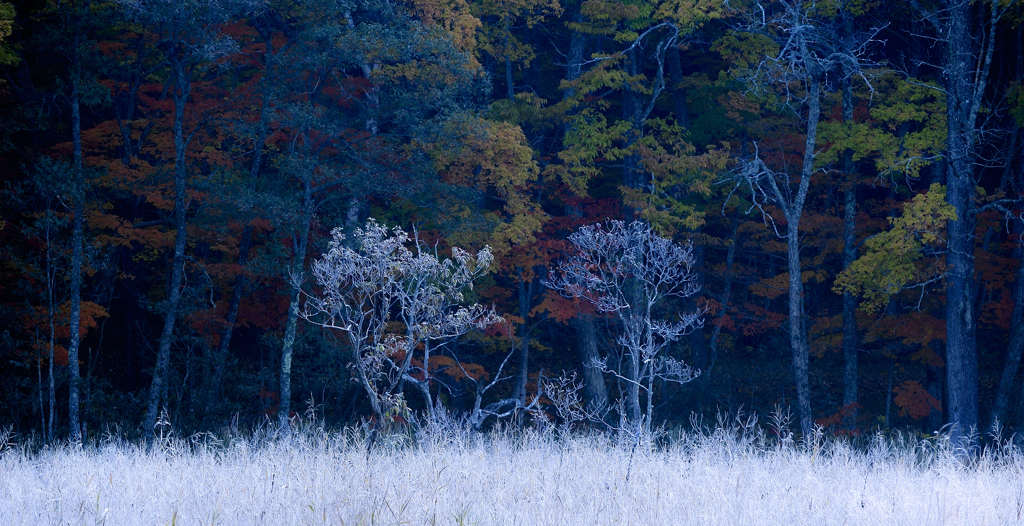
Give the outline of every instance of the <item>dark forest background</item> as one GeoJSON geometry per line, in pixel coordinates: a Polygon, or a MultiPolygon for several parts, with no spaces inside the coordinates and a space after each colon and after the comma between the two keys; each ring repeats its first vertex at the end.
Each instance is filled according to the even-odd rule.
{"type": "MultiPolygon", "coordinates": [[[[654,401],[655,420],[686,425],[692,415],[792,407],[804,431],[812,420],[839,434],[898,427],[932,433],[945,426],[987,429],[996,418],[1012,430],[1024,424],[1020,361],[1024,340],[1021,192],[1024,188],[1024,58],[1021,2],[998,0],[799,1],[637,0],[24,0],[0,6],[0,423],[47,439],[96,435],[109,428],[144,435],[162,411],[179,433],[257,423],[283,410],[303,413],[309,400],[330,425],[354,423],[371,414],[345,339],[296,315],[305,292],[316,293],[309,266],[327,250],[333,228],[352,233],[369,218],[413,232],[439,250],[492,248],[495,263],[465,299],[494,307],[507,322],[451,341],[427,363],[436,400],[456,412],[472,409],[476,382],[491,379],[509,352],[513,357],[484,402],[515,398],[529,405],[540,377],[575,371],[587,402],[618,400],[623,381],[593,368],[593,357],[617,357],[617,319],[546,288],[548,272],[569,252],[568,235],[582,225],[614,219],[647,221],[661,236],[693,244],[700,293],[663,304],[661,315],[705,309],[704,324],[664,351],[702,372],[690,383],[659,386],[654,401]],[[281,403],[282,356],[289,356],[290,397],[281,403]]],[[[409,407],[424,409],[420,393],[406,390],[409,407]]]]}

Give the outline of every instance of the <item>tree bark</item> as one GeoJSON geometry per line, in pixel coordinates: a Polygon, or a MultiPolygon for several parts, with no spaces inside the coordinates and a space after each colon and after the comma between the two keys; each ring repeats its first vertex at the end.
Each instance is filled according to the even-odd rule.
{"type": "Polygon", "coordinates": [[[285,434],[290,433],[291,369],[294,343],[296,335],[299,306],[301,296],[299,286],[304,269],[304,263],[307,247],[308,238],[314,210],[311,185],[308,181],[304,181],[303,214],[302,224],[294,246],[295,253],[292,264],[291,275],[293,286],[282,348],[278,419],[281,430],[285,434]]]}
{"type": "Polygon", "coordinates": [[[987,49],[977,51],[972,26],[975,17],[972,11],[973,4],[965,2],[951,2],[947,9],[948,17],[944,26],[945,48],[943,74],[947,99],[947,201],[956,211],[957,219],[949,223],[946,266],[947,373],[950,433],[953,445],[966,451],[975,448],[970,435],[978,427],[978,363],[974,306],[974,275],[975,219],[973,210],[975,186],[974,173],[976,142],[976,119],[985,87],[994,44],[995,17],[998,6],[995,0],[988,0],[991,5],[990,35],[979,40],[987,41],[987,49]]]}
{"type": "Polygon", "coordinates": [[[79,418],[80,396],[80,380],[79,361],[81,313],[81,275],[83,262],[84,184],[82,141],[81,137],[79,60],[77,55],[78,43],[76,34],[75,43],[75,61],[71,82],[71,101],[73,151],[73,193],[73,217],[70,316],[69,322],[70,338],[68,349],[69,373],[69,423],[70,437],[73,443],[80,444],[82,439],[79,418]]]}
{"type": "Polygon", "coordinates": [[[815,78],[809,80],[809,86],[807,98],[808,114],[807,119],[805,148],[799,189],[792,202],[786,207],[787,231],[787,265],[789,273],[789,334],[793,358],[793,369],[797,393],[798,415],[802,432],[806,435],[812,432],[813,426],[810,399],[809,374],[809,348],[806,330],[804,307],[804,294],[800,256],[799,225],[810,182],[813,175],[817,126],[820,115],[820,81],[815,78]]]}
{"type": "MultiPolygon", "coordinates": [[[[844,376],[843,403],[845,413],[843,427],[850,432],[857,433],[858,404],[858,367],[857,344],[856,297],[850,291],[844,291],[842,300],[843,312],[842,332],[843,336],[844,376]]],[[[843,268],[847,270],[857,257],[856,236],[856,188],[857,178],[851,150],[843,152],[842,168],[847,180],[843,191],[844,200],[843,226],[844,230],[843,268]]],[[[853,107],[852,80],[848,77],[843,81],[842,103],[843,119],[845,123],[853,124],[853,107]]]]}
{"type": "Polygon", "coordinates": [[[174,180],[175,194],[175,244],[163,329],[159,343],[157,359],[153,375],[143,427],[143,432],[147,442],[151,442],[154,436],[154,429],[158,416],[160,402],[164,391],[175,327],[182,291],[187,230],[186,214],[187,204],[186,186],[188,174],[186,163],[186,151],[187,143],[184,133],[184,111],[190,92],[191,85],[185,65],[177,58],[176,51],[169,57],[175,84],[173,89],[175,164],[174,180]]]}
{"type": "Polygon", "coordinates": [[[581,313],[573,322],[577,337],[577,346],[579,358],[582,364],[583,388],[584,399],[588,406],[594,408],[604,408],[608,406],[608,390],[602,370],[593,364],[600,359],[597,341],[597,336],[594,313],[581,313]]]}
{"type": "Polygon", "coordinates": [[[55,272],[53,268],[52,243],[50,234],[52,226],[52,211],[48,205],[47,213],[46,236],[46,274],[49,332],[48,358],[49,364],[48,374],[49,402],[49,425],[47,433],[51,441],[54,435],[56,404],[54,360],[55,338],[55,272]]]}
{"type": "MultiPolygon", "coordinates": [[[[608,389],[603,371],[594,365],[600,358],[597,342],[597,333],[594,313],[580,313],[573,322],[577,337],[579,357],[581,361],[584,386],[583,390],[586,403],[592,408],[603,408],[609,405],[608,389]]],[[[566,80],[571,81],[578,79],[581,73],[587,39],[586,35],[578,31],[571,31],[570,43],[566,76],[566,80]]],[[[566,214],[575,219],[582,219],[583,211],[577,206],[570,206],[566,214]]],[[[575,89],[570,87],[563,94],[563,101],[576,95],[575,89]]],[[[582,22],[582,16],[577,9],[573,21],[582,22]]]]}
{"type": "Polygon", "coordinates": [[[524,270],[521,266],[516,268],[518,287],[519,314],[523,321],[520,332],[520,360],[512,397],[518,399],[525,405],[527,392],[526,387],[528,382],[530,333],[528,325],[528,320],[532,299],[535,294],[536,284],[536,279],[532,279],[527,283],[524,276],[524,270]]]}
{"type": "Polygon", "coordinates": [[[726,265],[725,275],[723,277],[723,292],[721,298],[721,310],[714,325],[708,346],[709,350],[709,368],[712,367],[717,357],[719,336],[722,328],[721,320],[727,314],[729,305],[731,298],[735,255],[737,243],[737,237],[739,222],[733,219],[731,228],[731,232],[727,249],[725,265],[726,265]]]}
{"type": "Polygon", "coordinates": [[[208,423],[214,412],[213,408],[223,393],[222,384],[234,329],[236,325],[240,303],[247,285],[245,270],[251,245],[252,230],[251,226],[246,226],[241,235],[239,247],[238,264],[241,269],[234,281],[232,294],[226,315],[225,326],[214,360],[213,373],[210,384],[207,389],[208,396],[206,404],[204,417],[208,423]]]}

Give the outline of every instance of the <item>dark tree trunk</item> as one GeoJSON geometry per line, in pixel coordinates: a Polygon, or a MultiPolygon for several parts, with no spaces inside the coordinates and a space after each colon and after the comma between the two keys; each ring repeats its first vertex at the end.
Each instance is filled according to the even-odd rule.
{"type": "Polygon", "coordinates": [[[77,57],[78,42],[75,42],[76,58],[71,81],[72,92],[71,101],[74,176],[73,191],[73,217],[70,316],[69,322],[70,338],[68,349],[69,373],[69,419],[70,439],[76,444],[81,443],[81,427],[79,421],[80,393],[80,374],[79,367],[81,295],[81,275],[83,263],[84,181],[80,110],[80,98],[77,57]]]}
{"type": "Polygon", "coordinates": [[[237,320],[241,300],[248,284],[245,274],[245,270],[251,245],[252,230],[251,226],[246,226],[241,235],[239,247],[238,265],[241,269],[234,281],[232,294],[226,315],[225,325],[223,333],[213,360],[213,372],[207,389],[208,397],[206,401],[204,417],[208,423],[215,412],[214,409],[223,393],[222,385],[227,359],[230,353],[230,346],[237,320]]]}
{"type": "Polygon", "coordinates": [[[536,284],[536,279],[531,279],[527,284],[522,267],[516,267],[517,276],[519,312],[522,322],[520,333],[520,360],[512,397],[518,399],[525,404],[527,391],[526,387],[528,382],[530,334],[528,320],[532,299],[535,294],[536,284]]]}
{"type": "MultiPolygon", "coordinates": [[[[721,320],[727,313],[731,298],[735,255],[737,243],[737,237],[739,222],[733,219],[731,230],[726,256],[726,269],[723,278],[723,290],[721,298],[721,310],[714,325],[708,346],[709,350],[709,368],[713,366],[718,354],[718,343],[722,325],[721,320]]],[[[710,371],[702,371],[702,376],[706,375],[710,371]]]]}
{"type": "MultiPolygon", "coordinates": [[[[844,291],[842,300],[843,310],[843,335],[844,377],[843,402],[845,413],[843,427],[847,430],[855,433],[857,429],[858,405],[858,374],[856,298],[850,291],[844,291]]],[[[842,169],[847,179],[843,192],[844,202],[843,222],[844,234],[843,267],[847,270],[857,257],[856,236],[856,189],[857,177],[851,151],[847,150],[843,155],[843,164],[842,169]]],[[[846,78],[843,84],[842,107],[844,123],[853,124],[853,114],[852,79],[846,78]]]]}
{"type": "Polygon", "coordinates": [[[596,408],[604,408],[608,406],[608,391],[603,372],[600,368],[594,365],[596,361],[600,359],[595,321],[595,315],[591,313],[581,313],[574,321],[574,327],[576,331],[579,357],[582,367],[584,384],[583,389],[584,398],[589,407],[596,408]]]}
{"type": "Polygon", "coordinates": [[[173,99],[174,105],[174,129],[175,163],[174,179],[175,197],[174,222],[176,230],[174,252],[171,264],[171,275],[168,290],[168,298],[165,305],[164,324],[159,343],[158,352],[148,399],[147,409],[143,426],[143,433],[148,442],[152,441],[162,395],[166,390],[166,381],[174,332],[182,291],[187,230],[186,216],[187,206],[186,186],[188,174],[185,155],[187,144],[184,132],[184,111],[190,92],[191,85],[185,65],[178,59],[176,53],[172,53],[169,59],[174,77],[173,99]]]}
{"type": "Polygon", "coordinates": [[[294,255],[289,278],[293,281],[293,285],[282,347],[282,358],[281,365],[278,420],[282,432],[286,434],[290,432],[291,371],[294,344],[296,336],[298,316],[301,296],[299,287],[300,279],[303,273],[309,233],[314,213],[314,206],[310,182],[304,181],[304,188],[302,225],[294,241],[294,255]]]}
{"type": "MultiPolygon", "coordinates": [[[[948,7],[944,35],[946,44],[943,71],[947,101],[947,138],[945,158],[947,162],[947,200],[957,213],[957,220],[949,222],[946,266],[947,375],[950,431],[954,446],[967,450],[975,447],[969,436],[978,427],[978,363],[974,306],[974,275],[975,219],[973,210],[975,186],[974,173],[976,142],[976,118],[984,91],[992,55],[995,21],[991,20],[990,35],[978,40],[972,30],[974,3],[952,2],[948,7]],[[976,40],[988,41],[988,50],[979,50],[975,45],[976,40]]],[[[994,0],[990,0],[992,15],[996,13],[997,6],[994,0]]],[[[981,13],[981,19],[988,18],[986,13],[981,13]]]]}
{"type": "MultiPolygon", "coordinates": [[[[600,359],[595,321],[595,315],[591,313],[580,313],[573,322],[577,337],[579,358],[582,367],[584,399],[590,407],[603,408],[608,406],[608,390],[603,371],[594,365],[600,359]]],[[[571,36],[566,75],[566,80],[572,81],[580,77],[587,39],[586,35],[578,31],[572,31],[571,36]]],[[[583,213],[579,207],[573,206],[567,210],[567,215],[575,219],[582,219],[583,213]]],[[[563,94],[563,100],[575,96],[575,88],[567,88],[563,94]]],[[[578,22],[583,19],[577,10],[574,20],[578,22]]]]}

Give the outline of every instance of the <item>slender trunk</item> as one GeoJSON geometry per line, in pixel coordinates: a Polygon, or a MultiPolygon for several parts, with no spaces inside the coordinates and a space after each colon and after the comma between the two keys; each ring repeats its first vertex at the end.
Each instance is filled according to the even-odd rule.
{"type": "Polygon", "coordinates": [[[434,407],[430,391],[430,381],[429,362],[431,355],[430,339],[426,339],[423,343],[424,347],[423,369],[424,373],[423,381],[417,383],[424,398],[427,409],[428,419],[432,421],[434,417],[433,412],[434,407]]]}
{"type": "Polygon", "coordinates": [[[640,356],[637,350],[629,349],[627,358],[628,362],[626,393],[626,423],[633,424],[639,421],[642,415],[639,399],[640,383],[643,379],[640,376],[640,356]]]}
{"type": "MultiPolygon", "coordinates": [[[[843,338],[844,374],[843,404],[845,413],[843,426],[846,430],[856,433],[858,412],[858,375],[856,297],[846,290],[843,294],[842,304],[843,308],[843,338]]],[[[844,197],[843,229],[844,233],[843,268],[848,269],[857,258],[856,235],[856,185],[857,179],[851,150],[843,152],[842,168],[847,180],[843,191],[844,197]]],[[[849,124],[853,123],[853,108],[852,81],[848,76],[843,82],[842,102],[843,120],[849,124]]]]}
{"type": "Polygon", "coordinates": [[[49,438],[47,432],[47,420],[46,405],[44,401],[44,385],[42,371],[43,354],[39,344],[39,334],[38,327],[35,328],[35,337],[34,341],[35,345],[37,365],[37,385],[39,408],[39,415],[41,419],[41,431],[44,443],[49,443],[49,438]]]}
{"type": "MultiPolygon", "coordinates": [[[[48,355],[49,363],[48,377],[49,389],[49,427],[47,431],[48,436],[52,439],[54,435],[55,411],[56,402],[55,391],[54,359],[55,335],[54,278],[52,264],[52,252],[50,236],[50,217],[48,217],[46,229],[47,243],[46,268],[48,301],[49,333],[48,355]]],[[[50,215],[49,209],[46,215],[50,215]]]]}
{"type": "Polygon", "coordinates": [[[810,399],[809,374],[809,349],[806,330],[804,307],[804,295],[800,257],[799,225],[811,178],[813,176],[817,125],[820,114],[820,81],[811,79],[807,100],[808,109],[807,130],[801,177],[798,191],[786,210],[787,228],[787,266],[789,274],[789,334],[793,358],[793,369],[797,393],[798,413],[802,433],[809,434],[813,429],[810,399]]]}
{"type": "MultiPolygon", "coordinates": [[[[731,298],[735,256],[737,241],[737,235],[739,222],[734,220],[732,223],[731,233],[726,255],[726,269],[723,278],[723,289],[721,305],[721,311],[718,315],[712,331],[709,343],[709,370],[713,365],[718,353],[718,342],[721,331],[722,325],[721,321],[727,313],[731,298]]],[[[702,371],[702,376],[706,375],[707,371],[702,371]]]]}
{"type": "Polygon", "coordinates": [[[506,79],[507,87],[506,97],[511,100],[514,99],[514,81],[512,68],[512,64],[510,59],[507,55],[505,58],[505,75],[506,79]]]}
{"type": "Polygon", "coordinates": [[[527,392],[526,387],[528,382],[530,334],[528,324],[528,318],[530,310],[531,300],[534,294],[536,280],[531,280],[527,283],[524,276],[524,271],[523,267],[516,267],[518,286],[518,292],[519,312],[522,322],[520,333],[520,361],[512,397],[520,400],[525,405],[527,392]]]}
{"type": "Polygon", "coordinates": [[[310,182],[304,181],[303,214],[302,223],[294,246],[295,250],[291,272],[291,278],[293,285],[282,348],[282,356],[280,382],[280,400],[278,418],[281,429],[286,435],[290,430],[291,370],[294,343],[296,335],[299,306],[301,296],[299,286],[304,269],[304,262],[311,223],[313,216],[313,202],[310,182]]]}
{"type": "MultiPolygon", "coordinates": [[[[80,396],[80,372],[79,368],[81,293],[83,256],[84,198],[84,178],[81,130],[79,78],[73,73],[71,83],[72,90],[71,103],[73,149],[74,193],[71,275],[70,338],[68,350],[69,372],[69,419],[70,439],[76,444],[81,443],[82,438],[79,420],[80,396]]],[[[77,74],[77,62],[77,56],[75,69],[77,74]]]]}
{"type": "Polygon", "coordinates": [[[653,387],[655,376],[653,368],[649,366],[646,368],[648,371],[647,376],[646,395],[646,410],[644,418],[644,428],[648,435],[651,431],[651,427],[653,416],[653,393],[654,391],[653,387]]]}
{"type": "Polygon", "coordinates": [[[170,353],[174,335],[174,329],[182,292],[187,234],[186,212],[187,204],[186,185],[188,173],[185,151],[187,146],[184,134],[184,109],[188,99],[191,86],[184,65],[172,55],[171,62],[174,75],[174,129],[175,163],[174,181],[175,191],[175,245],[163,327],[159,343],[158,352],[148,399],[147,409],[143,426],[143,433],[148,442],[152,441],[162,395],[166,389],[166,377],[169,366],[170,353]]]}
{"type": "Polygon", "coordinates": [[[144,131],[137,142],[132,140],[132,123],[135,118],[135,109],[138,90],[143,80],[143,64],[145,36],[140,34],[134,43],[136,59],[133,65],[127,91],[120,90],[115,94],[113,107],[114,115],[122,136],[122,164],[128,167],[131,163],[131,159],[138,150],[133,144],[141,144],[146,134],[144,131]]]}
{"type": "Polygon", "coordinates": [[[230,353],[230,346],[237,320],[241,300],[248,283],[245,275],[245,271],[252,242],[252,226],[246,226],[241,235],[239,250],[238,263],[240,270],[233,283],[233,290],[226,317],[224,330],[214,360],[214,367],[210,385],[207,391],[209,397],[206,404],[206,417],[208,421],[212,415],[213,409],[223,392],[222,385],[227,359],[230,353]]]}

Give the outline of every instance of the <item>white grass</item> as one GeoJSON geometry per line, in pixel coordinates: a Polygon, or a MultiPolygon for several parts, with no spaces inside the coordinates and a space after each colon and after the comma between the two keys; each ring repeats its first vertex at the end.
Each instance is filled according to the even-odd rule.
{"type": "Polygon", "coordinates": [[[410,446],[376,448],[369,454],[359,433],[305,432],[287,443],[261,438],[220,442],[212,438],[162,441],[152,452],[115,440],[79,451],[66,448],[30,454],[16,447],[0,452],[0,525],[71,524],[148,525],[167,524],[512,524],[535,525],[590,524],[773,524],[995,525],[1024,523],[1024,457],[1015,447],[965,463],[941,446],[913,441],[900,445],[877,439],[866,452],[854,451],[842,441],[816,441],[795,445],[766,440],[762,433],[745,433],[741,430],[683,435],[666,447],[618,445],[611,439],[594,436],[556,439],[553,433],[470,435],[466,433],[434,434],[410,446]]]}

